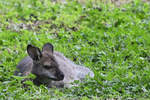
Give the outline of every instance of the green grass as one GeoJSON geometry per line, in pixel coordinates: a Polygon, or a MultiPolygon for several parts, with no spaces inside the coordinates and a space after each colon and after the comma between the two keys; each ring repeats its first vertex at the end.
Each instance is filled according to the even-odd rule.
{"type": "Polygon", "coordinates": [[[100,3],[95,6],[88,2],[84,7],[79,3],[71,1],[67,4],[63,5],[58,3],[56,4],[51,3],[50,0],[0,0],[0,73],[0,99],[39,99],[59,98],[65,100],[65,98],[72,99],[72,98],[85,100],[90,99],[118,98],[122,99],[145,98],[150,98],[150,5],[145,3],[140,2],[137,0],[131,3],[118,8],[110,4],[104,4],[100,3]],[[89,67],[95,73],[95,77],[92,79],[88,78],[82,83],[78,87],[74,87],[70,89],[48,89],[44,86],[36,87],[32,82],[28,81],[25,83],[29,85],[28,88],[23,88],[21,82],[24,78],[13,76],[17,64],[23,57],[27,56],[26,49],[27,44],[31,43],[41,48],[43,44],[48,42],[52,43],[54,46],[56,51],[62,52],[67,57],[74,61],[75,63],[89,67]]]}

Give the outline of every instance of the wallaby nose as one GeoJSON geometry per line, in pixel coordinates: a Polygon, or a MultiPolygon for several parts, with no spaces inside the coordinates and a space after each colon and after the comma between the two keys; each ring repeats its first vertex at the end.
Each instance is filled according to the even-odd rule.
{"type": "Polygon", "coordinates": [[[61,72],[58,77],[59,77],[60,80],[63,80],[64,78],[64,74],[61,72]]]}

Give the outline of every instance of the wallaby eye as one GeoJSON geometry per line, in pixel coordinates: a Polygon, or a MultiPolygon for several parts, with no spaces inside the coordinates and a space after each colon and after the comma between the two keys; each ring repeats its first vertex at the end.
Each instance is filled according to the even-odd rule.
{"type": "Polygon", "coordinates": [[[45,65],[44,68],[49,69],[50,69],[50,66],[45,65]]]}

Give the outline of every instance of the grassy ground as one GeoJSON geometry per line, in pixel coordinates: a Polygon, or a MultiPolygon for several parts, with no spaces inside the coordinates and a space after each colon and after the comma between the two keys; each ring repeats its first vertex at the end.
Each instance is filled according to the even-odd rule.
{"type": "Polygon", "coordinates": [[[137,0],[129,4],[117,8],[110,4],[103,4],[101,3],[94,6],[90,3],[86,3],[84,7],[80,4],[76,2],[70,2],[64,5],[60,4],[53,4],[48,0],[0,0],[0,70],[0,99],[17,99],[21,100],[26,99],[44,99],[55,98],[66,99],[64,98],[73,99],[71,98],[85,100],[89,99],[120,98],[118,99],[150,98],[150,4],[142,3],[137,0]],[[48,89],[43,86],[38,87],[33,85],[31,81],[24,83],[29,85],[28,88],[22,88],[21,80],[24,78],[13,76],[13,73],[17,64],[23,57],[27,55],[26,50],[27,44],[31,43],[41,48],[45,42],[51,42],[54,46],[56,50],[61,52],[76,63],[82,65],[87,66],[93,70],[95,74],[94,79],[87,78],[79,87],[74,87],[70,89],[48,89]]]}

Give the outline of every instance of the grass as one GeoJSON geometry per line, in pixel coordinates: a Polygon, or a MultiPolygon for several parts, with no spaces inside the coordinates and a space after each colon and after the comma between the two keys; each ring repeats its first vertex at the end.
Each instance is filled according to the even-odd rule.
{"type": "MultiPolygon", "coordinates": [[[[143,3],[138,0],[120,7],[115,7],[111,4],[105,4],[99,3],[95,5],[88,3],[83,7],[79,2],[71,1],[66,4],[54,4],[47,0],[0,0],[0,98],[3,99],[47,99],[51,98],[56,99],[60,98],[61,99],[80,99],[82,100],[93,99],[117,98],[121,99],[150,98],[150,7],[148,3],[143,3]],[[52,43],[57,51],[64,53],[64,55],[74,61],[75,63],[89,67],[95,73],[95,77],[92,79],[88,78],[82,83],[76,83],[81,84],[77,87],[74,87],[70,89],[48,89],[44,86],[36,87],[31,81],[27,81],[28,88],[24,88],[20,81],[25,78],[14,76],[13,74],[19,61],[27,55],[26,50],[27,44],[33,44],[39,47],[48,42],[52,43]]],[[[32,76],[26,76],[31,78],[32,76]]]]}

